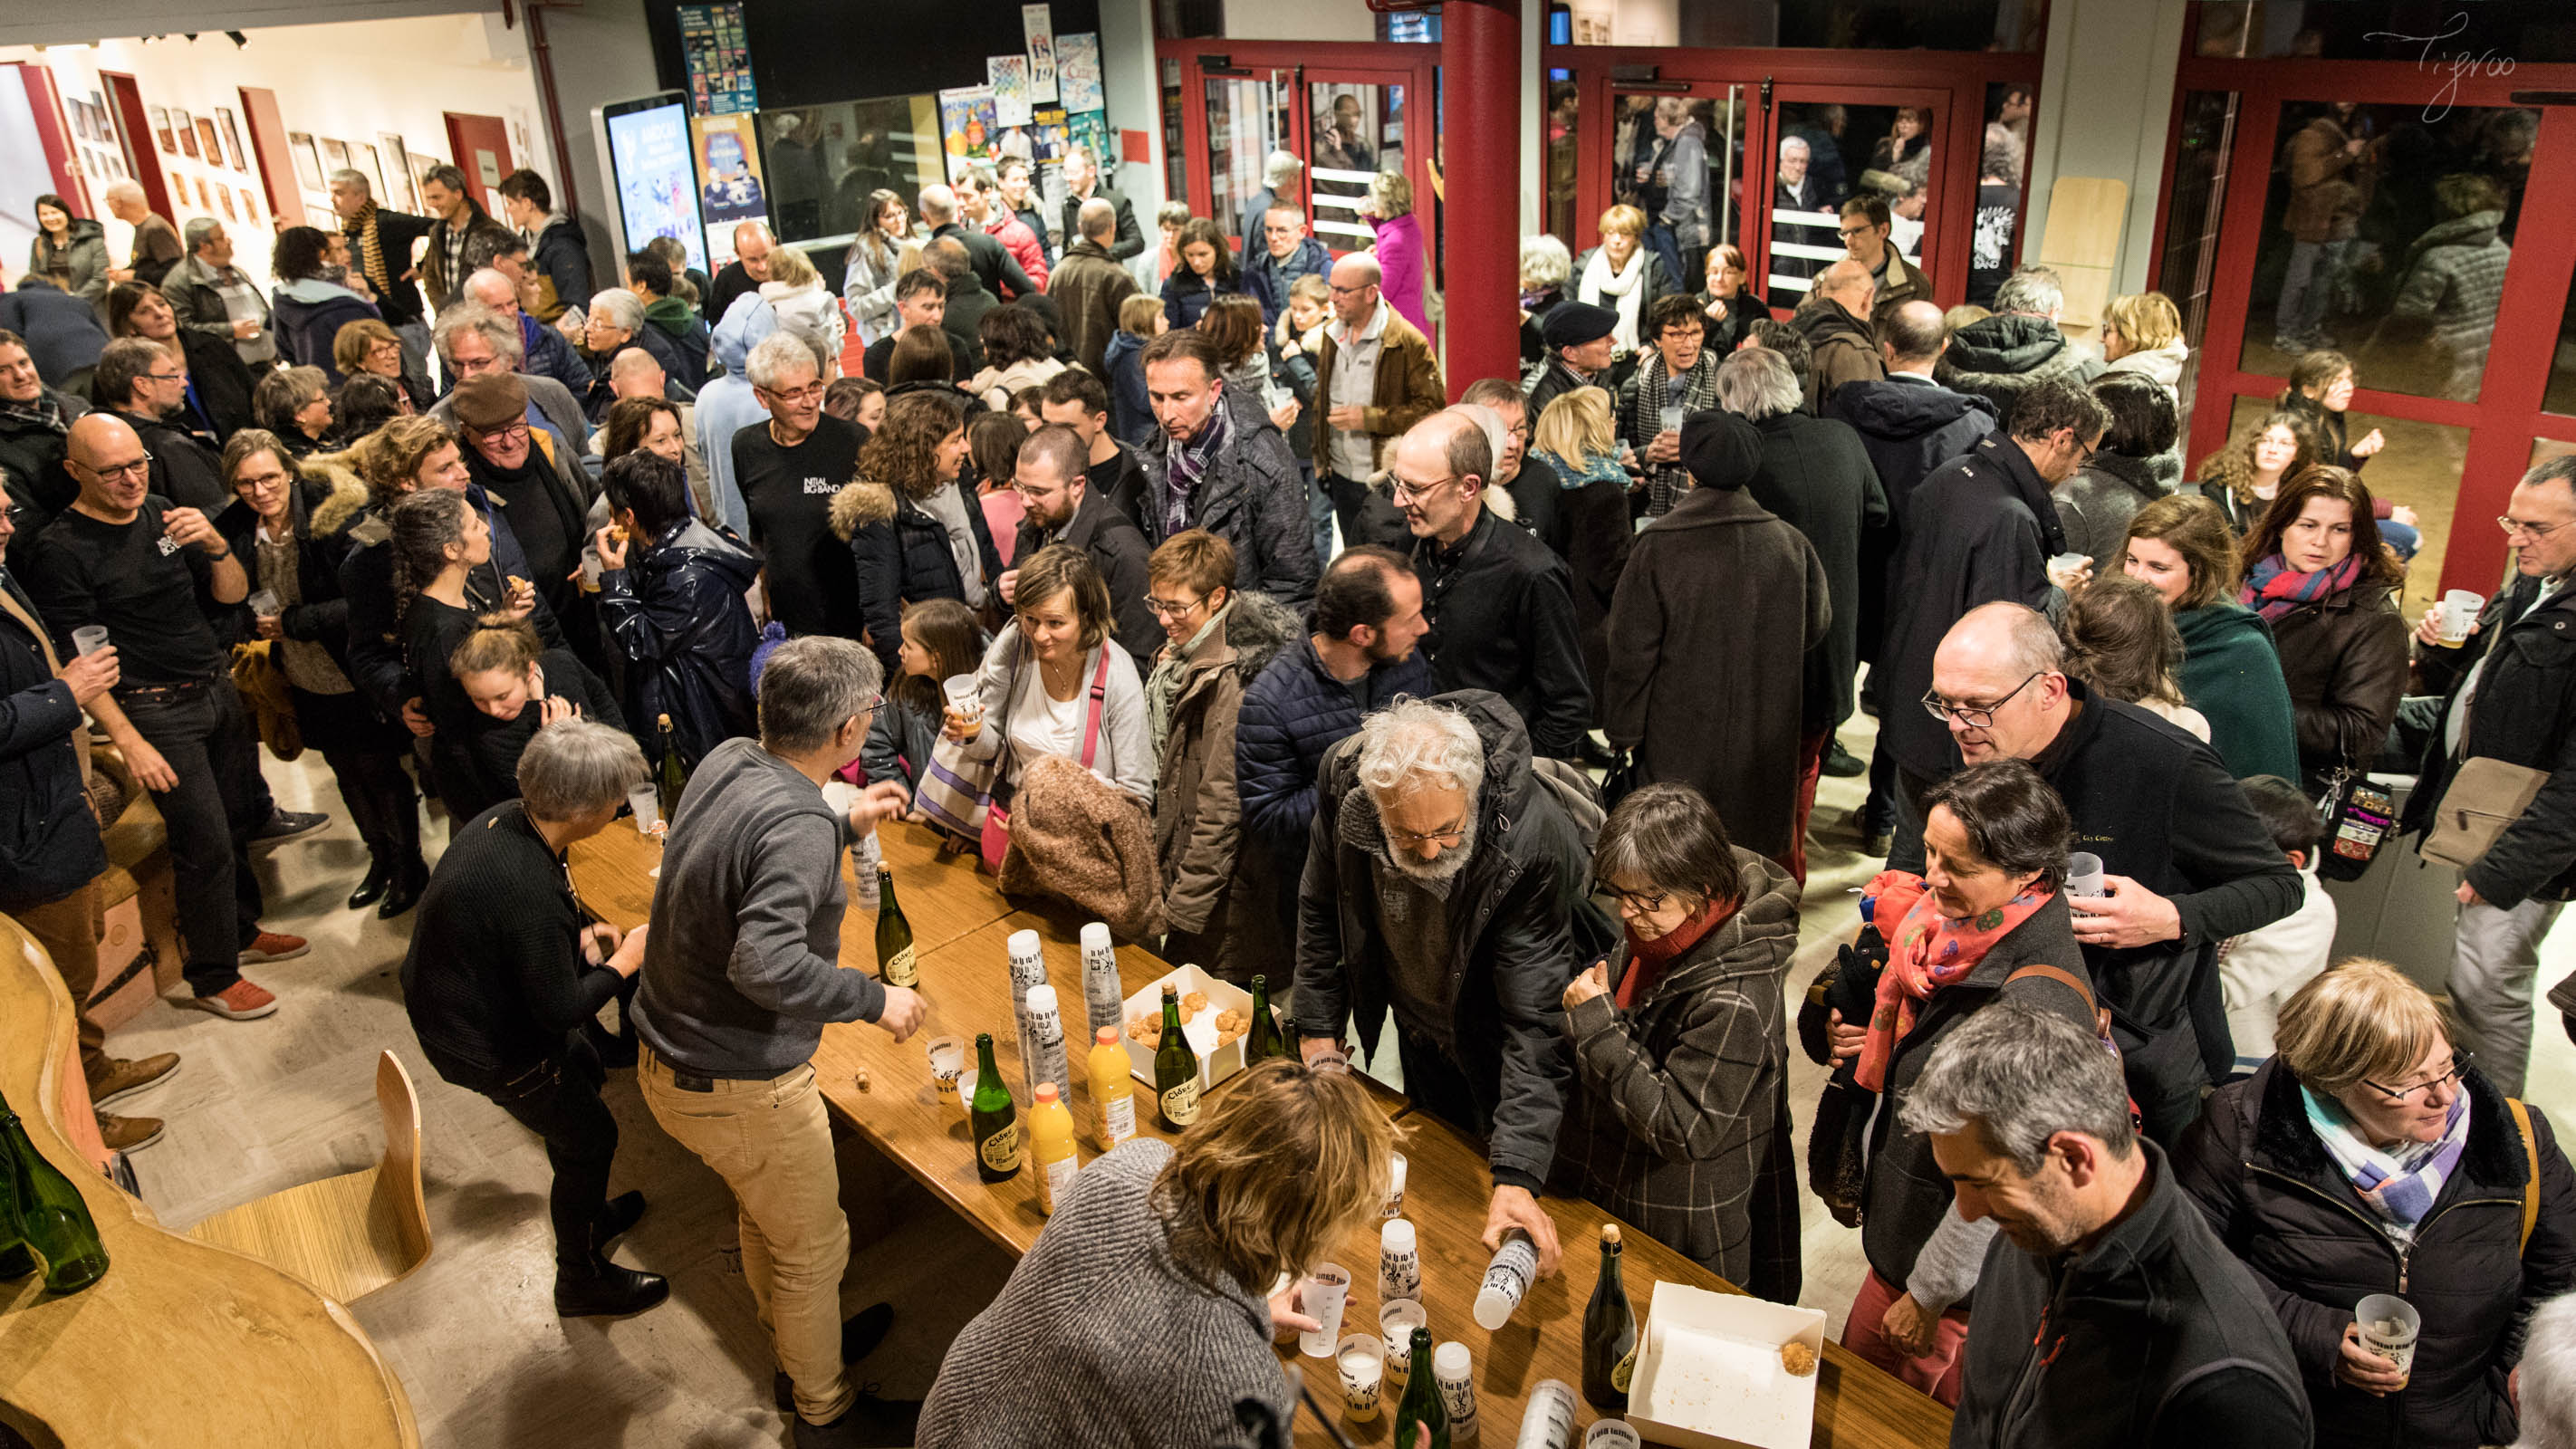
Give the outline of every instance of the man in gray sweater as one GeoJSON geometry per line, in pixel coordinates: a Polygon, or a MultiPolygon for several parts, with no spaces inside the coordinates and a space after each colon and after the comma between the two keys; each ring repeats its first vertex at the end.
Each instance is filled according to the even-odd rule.
{"type": "Polygon", "coordinates": [[[906,808],[906,791],[891,781],[871,785],[843,817],[824,803],[821,784],[860,755],[879,701],[882,671],[871,651],[850,639],[810,637],[792,640],[772,653],[759,683],[759,740],[727,740],[701,761],[671,821],[636,1007],[641,1095],[661,1127],[723,1177],[738,1199],[743,1267],[793,1393],[798,1448],[912,1442],[901,1411],[858,1394],[847,1375],[839,1291],[850,1250],[827,1114],[810,1061],[826,1022],[872,1021],[902,1042],[920,1027],[926,1010],[917,994],[837,964],[846,895],[838,862],[848,843],[906,808]]]}

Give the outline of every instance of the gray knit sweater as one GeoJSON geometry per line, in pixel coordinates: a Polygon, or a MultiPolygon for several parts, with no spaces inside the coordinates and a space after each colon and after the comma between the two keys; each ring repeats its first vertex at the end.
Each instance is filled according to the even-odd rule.
{"type": "Polygon", "coordinates": [[[1266,1300],[1213,1265],[1177,1259],[1171,1232],[1151,1203],[1152,1186],[1173,1152],[1166,1142],[1137,1138],[1088,1164],[995,1300],[954,1339],[919,1419],[918,1449],[1204,1449],[1239,1442],[1235,1403],[1248,1397],[1268,1403],[1284,1427],[1295,1409],[1298,1391],[1272,1350],[1266,1300]]]}

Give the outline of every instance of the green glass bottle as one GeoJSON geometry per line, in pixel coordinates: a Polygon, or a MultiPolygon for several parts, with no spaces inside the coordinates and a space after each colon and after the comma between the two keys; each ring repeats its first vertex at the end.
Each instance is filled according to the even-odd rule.
{"type": "Polygon", "coordinates": [[[1291,1057],[1293,1053],[1271,1007],[1264,974],[1256,974],[1252,979],[1252,1013],[1246,1040],[1246,1067],[1271,1059],[1291,1057]]]}
{"type": "Polygon", "coordinates": [[[1178,1134],[1198,1119],[1200,1101],[1198,1057],[1189,1044],[1181,1020],[1177,987],[1167,982],[1162,988],[1163,1023],[1154,1061],[1158,1114],[1165,1128],[1178,1134]]]}
{"type": "Polygon", "coordinates": [[[991,1033],[980,1033],[977,1038],[978,1063],[976,1088],[970,1105],[970,1129],[977,1153],[977,1169],[982,1180],[989,1183],[1005,1182],[1017,1174],[1021,1161],[1021,1139],[1014,1100],[996,1065],[991,1033]]]}
{"type": "MultiPolygon", "coordinates": [[[[11,1179],[10,1196],[15,1197],[15,1232],[34,1256],[44,1263],[47,1290],[59,1294],[75,1293],[100,1280],[110,1263],[95,1223],[75,1184],[37,1152],[23,1126],[4,1098],[0,1102],[0,1163],[11,1179]]],[[[0,1260],[0,1275],[5,1275],[9,1265],[0,1260]]]]}
{"type": "Polygon", "coordinates": [[[1430,1370],[1433,1354],[1432,1335],[1427,1327],[1415,1327],[1411,1334],[1410,1362],[1413,1366],[1395,1416],[1393,1442],[1399,1446],[1417,1446],[1415,1425],[1420,1425],[1419,1449],[1451,1449],[1451,1435],[1447,1411],[1436,1384],[1436,1375],[1430,1370]]]}
{"type": "Polygon", "coordinates": [[[881,980],[886,986],[917,987],[919,983],[914,936],[896,898],[891,868],[880,863],[878,870],[879,904],[875,935],[875,945],[881,980]]]}
{"type": "Polygon", "coordinates": [[[24,1243],[17,1204],[18,1198],[15,1173],[0,1163],[0,1281],[21,1278],[37,1271],[37,1264],[24,1243]]]}
{"type": "Polygon", "coordinates": [[[658,716],[658,723],[660,755],[656,781],[657,802],[666,831],[674,818],[687,782],[687,773],[683,765],[671,718],[666,712],[658,716]]]}
{"type": "Polygon", "coordinates": [[[1616,1224],[1603,1224],[1600,1234],[1600,1270],[1585,1312],[1582,1329],[1582,1389],[1584,1397],[1602,1414],[1625,1414],[1637,1347],[1637,1332],[1634,1314],[1622,1278],[1622,1239],[1616,1224]]]}

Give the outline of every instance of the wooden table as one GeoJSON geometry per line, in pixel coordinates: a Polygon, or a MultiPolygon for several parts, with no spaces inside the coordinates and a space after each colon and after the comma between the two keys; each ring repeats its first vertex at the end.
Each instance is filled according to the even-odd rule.
{"type": "MultiPolygon", "coordinates": [[[[1082,1064],[1084,1005],[1077,921],[1016,909],[962,858],[937,859],[928,830],[893,824],[880,833],[906,917],[914,926],[927,1019],[922,1031],[902,1045],[872,1025],[827,1026],[813,1064],[826,1101],[850,1127],[998,1245],[1015,1254],[1027,1251],[1045,1224],[1030,1171],[998,1185],[980,1181],[963,1110],[936,1092],[923,1046],[937,1036],[993,1034],[998,1067],[1025,1111],[1028,1097],[1009,995],[1007,940],[1016,930],[1036,930],[1068,1024],[1080,1157],[1097,1156],[1088,1128],[1089,1090],[1082,1064]]],[[[1510,1445],[1530,1390],[1547,1377],[1579,1385],[1581,1315],[1597,1277],[1599,1226],[1613,1219],[1583,1201],[1543,1197],[1565,1250],[1562,1273],[1537,1284],[1504,1329],[1490,1335],[1475,1326],[1468,1310],[1490,1254],[1480,1241],[1490,1189],[1484,1154],[1472,1141],[1372,1079],[1371,1092],[1398,1123],[1409,1164],[1404,1216],[1416,1223],[1434,1341],[1464,1341],[1474,1358],[1481,1444],[1510,1445]]],[[[1818,1393],[1816,1446],[1870,1449],[1946,1445],[1950,1414],[1939,1405],[1829,1342],[1818,1393]]],[[[571,850],[574,885],[591,910],[624,929],[645,920],[651,893],[637,887],[659,848],[630,830],[613,828],[571,850]]],[[[1721,1292],[1737,1290],[1625,1223],[1625,1283],[1641,1316],[1658,1278],[1721,1292]]],[[[1375,1329],[1377,1228],[1372,1222],[1341,1245],[1335,1257],[1354,1277],[1344,1333],[1375,1329]]],[[[1342,1420],[1332,1362],[1302,1358],[1292,1338],[1280,1353],[1355,1444],[1388,1443],[1392,1408],[1365,1425],[1342,1420]]],[[[844,967],[874,971],[872,917],[853,911],[842,932],[844,967]]],[[[1123,990],[1131,996],[1170,968],[1152,953],[1131,945],[1118,948],[1123,990]]],[[[1169,1139],[1153,1119],[1149,1090],[1138,1084],[1138,1134],[1169,1139]]],[[[1299,1415],[1298,1443],[1322,1448],[1334,1441],[1309,1415],[1299,1415]]]]}
{"type": "Polygon", "coordinates": [[[85,1291],[58,1297],[44,1292],[40,1275],[0,1283],[0,1421],[37,1445],[114,1446],[396,1446],[413,1449],[419,1438],[402,1385],[342,1305],[268,1263],[164,1231],[150,1208],[109,1182],[81,1158],[62,1129],[65,1073],[73,1070],[74,1019],[69,998],[15,923],[0,917],[0,1085],[41,1154],[79,1187],[111,1261],[107,1275],[85,1291]]]}

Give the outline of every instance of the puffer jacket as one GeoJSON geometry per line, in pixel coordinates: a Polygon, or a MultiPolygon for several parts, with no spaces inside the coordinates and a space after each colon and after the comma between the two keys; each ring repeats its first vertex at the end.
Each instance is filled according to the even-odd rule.
{"type": "Polygon", "coordinates": [[[1934,380],[1954,390],[1979,394],[1994,403],[2002,421],[2009,424],[2014,403],[2030,384],[2051,377],[2065,377],[2082,386],[2102,374],[2105,364],[2096,356],[2073,345],[2048,318],[2024,314],[1995,314],[1958,330],[1935,367],[1934,380]]]}
{"type": "Polygon", "coordinates": [[[2124,544],[2129,521],[2146,504],[2171,492],[2175,478],[2158,477],[2159,458],[2140,458],[2107,452],[2098,453],[2071,478],[2052,491],[2051,499],[2064,529],[2067,549],[2091,557],[2097,572],[2106,571],[2124,544]]]}
{"type": "Polygon", "coordinates": [[[2544,1116],[2531,1108],[2533,1142],[2528,1150],[2501,1094],[2473,1067],[2462,1078],[2471,1113],[2467,1145],[2409,1246],[2400,1246],[2361,1199],[2308,1120],[2297,1075],[2276,1056],[2245,1080],[2219,1089],[2172,1157],[2176,1178],[2229,1249],[2254,1273],[2286,1333],[2307,1390],[2320,1445],[2407,1449],[2462,1449],[2517,1441],[2517,1416],[2507,1397],[2507,1376],[2522,1356],[2525,1324],[2534,1307],[2576,1284],[2576,1179],[2544,1116]],[[2359,1299],[2372,1294],[2396,1294],[2415,1306],[2423,1321],[2408,1385],[2378,1398],[2334,1380],[2342,1336],[2359,1299]],[[2538,1217],[2528,1245],[2521,1242],[2522,1211],[2534,1151],[2539,1167],[2538,1217]]]}
{"type": "MultiPolygon", "coordinates": [[[[2419,648],[2418,668],[2427,691],[2444,695],[2444,719],[2477,660],[2487,660],[2456,759],[2487,757],[2551,772],[2528,808],[2466,872],[2467,880],[2487,902],[2507,910],[2529,899],[2576,899],[2576,589],[2562,589],[2538,608],[2531,607],[2541,580],[2520,575],[2481,612],[2478,629],[2461,648],[2419,648]]],[[[2458,767],[2443,730],[2426,747],[2418,784],[2406,808],[2404,830],[2424,831],[2458,767]]]]}
{"type": "Polygon", "coordinates": [[[1225,621],[1180,665],[1183,675],[1159,763],[1153,833],[1164,898],[1167,959],[1191,960],[1229,981],[1247,985],[1257,972],[1284,985],[1293,964],[1289,940],[1276,931],[1278,879],[1268,850],[1245,847],[1237,763],[1237,734],[1244,689],[1300,627],[1294,615],[1263,594],[1234,594],[1225,621]]]}
{"type": "MultiPolygon", "coordinates": [[[[833,498],[829,516],[833,533],[849,544],[856,563],[862,617],[873,647],[891,676],[900,669],[900,623],[903,604],[934,598],[967,599],[964,586],[945,526],[922,507],[921,498],[887,483],[863,479],[844,486],[833,498]]],[[[934,483],[932,487],[955,489],[976,545],[986,599],[994,599],[1002,564],[979,504],[958,480],[934,483]]]]}
{"type": "MultiPolygon", "coordinates": [[[[1579,964],[1570,920],[1589,889],[1589,854],[1570,816],[1535,774],[1527,732],[1510,704],[1488,691],[1463,690],[1434,698],[1468,717],[1484,745],[1485,767],[1477,798],[1477,839],[1471,859],[1448,887],[1450,1037],[1480,1118],[1490,1119],[1489,1164],[1494,1183],[1539,1190],[1552,1163],[1573,1064],[1561,1031],[1560,997],[1579,964]]],[[[1294,1010],[1298,1035],[1339,1040],[1346,1024],[1356,1025],[1362,1045],[1373,1054],[1392,1001],[1390,964],[1379,925],[1373,863],[1388,850],[1376,805],[1358,777],[1358,749],[1346,738],[1323,761],[1314,824],[1300,889],[1294,1010]]]]}
{"type": "MultiPolygon", "coordinates": [[[[341,454],[299,459],[300,477],[289,503],[297,550],[296,603],[280,615],[280,630],[287,638],[320,644],[345,676],[349,673],[349,602],[340,582],[340,568],[357,545],[348,531],[366,512],[369,492],[341,454]]],[[[258,517],[245,501],[236,500],[213,517],[214,526],[244,565],[252,593],[276,585],[261,576],[257,543],[258,517]]],[[[359,696],[383,719],[374,697],[362,689],[359,696]]]]}
{"type": "MultiPolygon", "coordinates": [[[[1229,436],[1207,466],[1188,502],[1186,527],[1205,529],[1227,539],[1238,555],[1237,590],[1266,592],[1291,608],[1303,609],[1311,599],[1319,576],[1304,478],[1284,439],[1263,410],[1260,400],[1227,388],[1218,401],[1228,409],[1229,436]]],[[[1145,468],[1143,532],[1157,546],[1171,533],[1167,517],[1172,439],[1158,428],[1139,452],[1145,468]]]]}
{"type": "Polygon", "coordinates": [[[2408,324],[2424,325],[2454,359],[2448,396],[2472,396],[2487,355],[2490,336],[2500,305],[2512,248],[2499,236],[2505,214],[2489,209],[2435,224],[2409,246],[2403,277],[2387,318],[2392,343],[2408,324]]]}
{"type": "Polygon", "coordinates": [[[1317,778],[1323,759],[1335,744],[1357,731],[1364,713],[1406,696],[1426,697],[1435,691],[1428,661],[1418,649],[1401,659],[1376,661],[1359,685],[1366,709],[1348,684],[1330,675],[1309,639],[1290,642],[1247,683],[1238,716],[1236,737],[1238,790],[1245,828],[1271,849],[1290,873],[1301,869],[1316,811],[1317,778]]]}
{"type": "Polygon", "coordinates": [[[2352,588],[2295,608],[2270,623],[2292,706],[2300,761],[2312,791],[2322,776],[2347,763],[2366,766],[2378,754],[2406,685],[2408,629],[2387,589],[2365,581],[2352,588]]]}
{"type": "Polygon", "coordinates": [[[744,597],[760,573],[760,559],[736,537],[692,517],[674,521],[652,545],[635,544],[626,567],[601,574],[600,623],[627,663],[625,678],[628,718],[649,750],[655,747],[659,716],[668,714],[684,764],[692,767],[725,739],[758,732],[748,663],[759,640],[744,597]]]}
{"type": "Polygon", "coordinates": [[[64,247],[57,248],[48,234],[39,233],[31,245],[28,272],[48,279],[96,307],[101,305],[111,282],[107,275],[110,265],[103,224],[92,218],[74,218],[70,223],[64,247]],[[57,278],[53,269],[60,264],[68,274],[68,281],[57,278]]]}
{"type": "Polygon", "coordinates": [[[1632,1007],[1621,1009],[1614,998],[1634,964],[1625,940],[1610,957],[1611,990],[1566,1012],[1565,1028],[1574,1052],[1577,1086],[1569,1095],[1552,1179],[1569,1192],[1597,1202],[1688,1258],[1769,1300],[1795,1302],[1798,1230],[1782,983],[1797,942],[1800,887],[1779,865],[1737,846],[1743,893],[1732,914],[1662,969],[1632,1007]],[[1757,1224],[1772,1230],[1757,1242],[1757,1224]]]}

